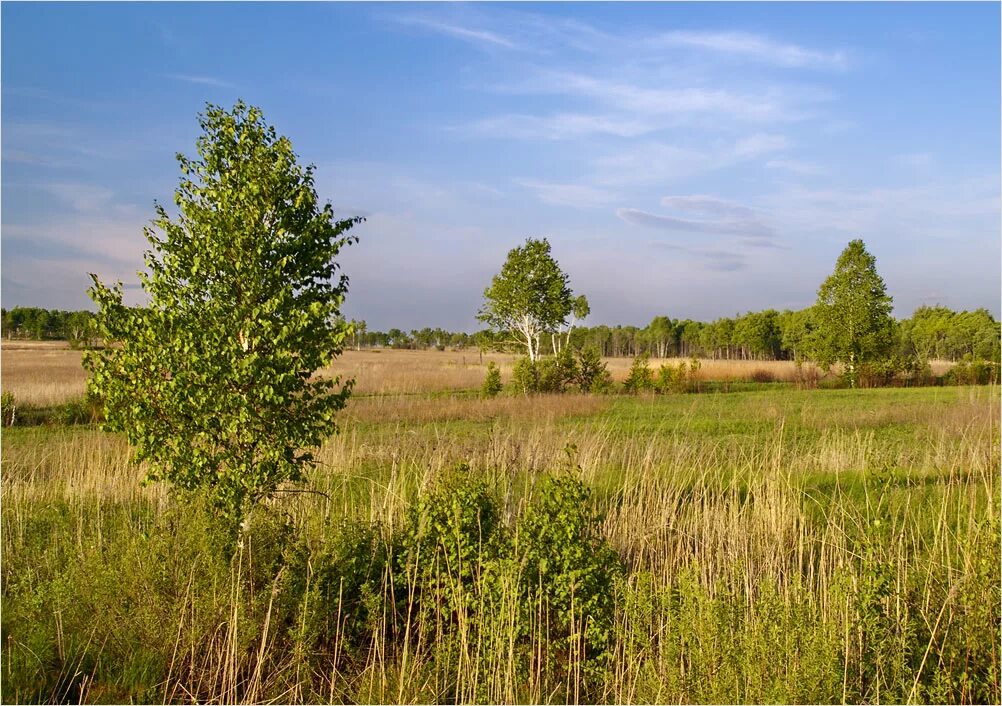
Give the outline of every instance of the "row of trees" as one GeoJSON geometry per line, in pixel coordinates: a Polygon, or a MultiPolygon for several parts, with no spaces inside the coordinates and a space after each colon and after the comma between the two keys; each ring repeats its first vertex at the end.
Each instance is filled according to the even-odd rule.
{"type": "Polygon", "coordinates": [[[57,340],[67,340],[73,342],[83,342],[96,331],[93,313],[85,310],[75,311],[53,310],[35,307],[15,307],[10,310],[1,309],[3,336],[8,339],[57,340]]]}
{"type": "MultiPolygon", "coordinates": [[[[686,319],[673,320],[665,316],[655,317],[646,327],[602,325],[576,328],[571,338],[573,347],[596,347],[606,356],[634,356],[646,354],[653,358],[688,357],[753,360],[790,360],[812,358],[811,336],[817,325],[813,306],[799,311],[766,310],[732,318],[721,318],[708,323],[686,319]]],[[[932,307],[923,306],[917,309],[911,318],[892,322],[890,354],[899,356],[958,361],[965,358],[998,360],[1000,356],[1000,338],[1002,326],[986,309],[958,312],[940,306],[932,307]]]]}
{"type": "MultiPolygon", "coordinates": [[[[708,322],[657,316],[647,326],[619,325],[574,326],[562,339],[572,349],[594,348],[607,357],[631,357],[646,354],[652,358],[693,357],[744,360],[790,360],[810,358],[810,336],[815,327],[813,307],[797,311],[771,309],[708,322]]],[[[964,358],[999,361],[1002,326],[986,309],[958,312],[942,306],[922,306],[909,318],[893,322],[891,353],[901,357],[958,361],[964,358]]],[[[365,320],[352,320],[351,348],[444,349],[504,349],[509,336],[486,330],[473,333],[451,332],[440,328],[368,330],[365,320]]],[[[88,311],[65,311],[26,307],[16,307],[2,311],[3,336],[8,339],[63,340],[82,342],[92,335],[94,315],[88,311]]]]}
{"type": "Polygon", "coordinates": [[[998,360],[1000,356],[1000,327],[985,309],[957,314],[941,307],[919,309],[913,319],[898,323],[891,316],[892,300],[876,268],[876,261],[861,239],[851,241],[839,256],[832,274],[821,283],[815,305],[800,311],[763,311],[705,324],[689,320],[675,322],[666,316],[656,316],[646,328],[616,327],[573,328],[573,303],[567,278],[551,255],[548,241],[528,239],[525,246],[512,249],[500,272],[484,291],[484,303],[477,316],[503,339],[525,347],[530,364],[538,360],[540,335],[549,334],[555,341],[561,338],[560,328],[566,326],[566,344],[595,348],[607,355],[699,356],[747,359],[809,359],[828,369],[838,363],[850,385],[855,386],[859,370],[877,365],[892,370],[910,368],[934,355],[953,358],[998,360]]]}

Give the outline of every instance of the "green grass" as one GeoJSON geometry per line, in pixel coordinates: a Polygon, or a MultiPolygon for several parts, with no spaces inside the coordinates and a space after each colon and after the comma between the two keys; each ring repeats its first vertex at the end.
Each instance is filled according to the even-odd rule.
{"type": "MultiPolygon", "coordinates": [[[[394,421],[351,422],[322,450],[307,493],[285,493],[255,514],[241,548],[232,553],[197,496],[173,497],[160,486],[143,487],[122,440],[90,426],[12,428],[3,430],[2,697],[4,701],[555,702],[996,702],[1000,701],[999,413],[998,387],[802,391],[763,383],[739,391],[641,397],[612,396],[586,409],[569,397],[551,403],[558,413],[532,416],[531,402],[510,413],[429,420],[428,410],[402,406],[394,421]],[[552,499],[549,476],[583,489],[552,499]]],[[[452,404],[453,396],[435,396],[429,404],[452,404]]]]}

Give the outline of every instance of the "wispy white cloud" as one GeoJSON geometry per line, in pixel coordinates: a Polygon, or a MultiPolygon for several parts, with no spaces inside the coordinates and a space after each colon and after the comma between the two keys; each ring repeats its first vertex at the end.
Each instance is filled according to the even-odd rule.
{"type": "Polygon", "coordinates": [[[704,269],[722,272],[733,272],[747,267],[747,258],[741,253],[720,248],[711,248],[691,247],[660,241],[650,241],[649,246],[659,249],[679,252],[694,257],[703,264],[704,269]]]}
{"type": "Polygon", "coordinates": [[[666,207],[679,210],[718,216],[745,218],[752,218],[756,215],[754,210],[746,206],[707,195],[690,195],[688,196],[666,196],[661,199],[661,204],[666,207]]]}
{"type": "Polygon", "coordinates": [[[743,138],[737,141],[733,150],[736,157],[754,157],[773,152],[781,151],[787,148],[789,144],[788,140],[782,135],[766,134],[757,134],[743,138]]]}
{"type": "Polygon", "coordinates": [[[574,139],[596,134],[604,134],[622,137],[636,137],[655,130],[655,125],[650,122],[635,118],[606,115],[594,115],[578,113],[560,113],[548,116],[535,116],[523,114],[507,114],[477,120],[461,130],[484,137],[501,138],[559,140],[574,139]]]}
{"type": "Polygon", "coordinates": [[[653,36],[647,43],[653,46],[696,48],[718,53],[734,55],[739,57],[784,67],[844,69],[848,67],[848,58],[845,50],[828,52],[788,43],[779,42],[762,35],[738,31],[724,32],[674,31],[653,36]]]}
{"type": "Polygon", "coordinates": [[[723,86],[647,85],[641,79],[627,80],[620,78],[612,79],[576,71],[543,69],[521,81],[494,85],[489,87],[498,92],[524,95],[551,95],[587,98],[606,108],[633,115],[652,116],[670,116],[720,114],[731,120],[758,121],[762,122],[795,120],[803,118],[803,112],[792,107],[794,100],[826,100],[829,96],[826,92],[805,90],[793,91],[776,87],[753,91],[738,91],[723,86]]]}
{"type": "Polygon", "coordinates": [[[507,49],[517,49],[517,45],[509,39],[493,31],[465,26],[438,20],[424,16],[406,15],[408,16],[393,16],[392,20],[403,25],[415,26],[481,46],[501,47],[507,49]]]}
{"type": "Polygon", "coordinates": [[[233,84],[228,82],[211,76],[176,73],[163,74],[167,78],[193,84],[210,86],[222,88],[234,88],[233,84]]]}
{"type": "Polygon", "coordinates": [[[769,153],[782,151],[788,142],[782,135],[758,135],[745,137],[729,143],[721,141],[709,146],[685,147],[659,142],[642,143],[596,159],[594,180],[603,186],[676,181],[699,174],[708,173],[760,158],[769,153]]]}
{"type": "Polygon", "coordinates": [[[50,183],[41,184],[43,189],[56,197],[65,204],[69,205],[74,211],[85,213],[98,212],[107,210],[114,196],[114,192],[104,187],[92,184],[80,183],[50,183]]]}
{"type": "Polygon", "coordinates": [[[758,238],[767,238],[773,235],[772,229],[755,219],[710,221],[686,219],[668,216],[655,215],[641,210],[629,208],[621,208],[616,210],[616,215],[625,222],[636,225],[674,232],[681,232],[714,235],[727,235],[746,236],[758,238]]]}
{"type": "Polygon", "coordinates": [[[580,184],[553,183],[527,179],[520,179],[515,182],[534,191],[539,200],[550,205],[565,206],[576,208],[595,208],[609,205],[620,198],[617,194],[607,190],[580,184]]]}
{"type": "Polygon", "coordinates": [[[914,170],[922,170],[927,169],[933,165],[933,155],[927,152],[917,152],[911,153],[900,154],[893,157],[894,162],[906,168],[914,170]]]}
{"type": "Polygon", "coordinates": [[[827,172],[825,168],[817,164],[790,159],[772,159],[765,163],[766,168],[784,170],[797,175],[808,176],[821,175],[827,172]]]}

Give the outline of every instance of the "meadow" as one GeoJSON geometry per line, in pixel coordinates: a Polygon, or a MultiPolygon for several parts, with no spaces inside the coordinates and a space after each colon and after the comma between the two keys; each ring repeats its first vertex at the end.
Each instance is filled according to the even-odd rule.
{"type": "MultiPolygon", "coordinates": [[[[243,541],[232,547],[196,494],[172,494],[161,484],[144,485],[123,440],[88,424],[4,428],[2,443],[2,698],[4,702],[600,702],[997,703],[1001,700],[999,386],[845,390],[796,388],[792,363],[702,361],[703,380],[741,382],[696,394],[476,396],[488,360],[498,362],[507,381],[513,358],[475,352],[347,351],[335,371],[357,377],[356,395],[340,416],[340,432],[324,445],[308,483],[280,493],[252,515],[243,541]]],[[[78,352],[37,344],[3,348],[3,388],[28,405],[58,404],[83,394],[78,352]]],[[[631,361],[609,360],[615,379],[624,378],[631,361]]]]}

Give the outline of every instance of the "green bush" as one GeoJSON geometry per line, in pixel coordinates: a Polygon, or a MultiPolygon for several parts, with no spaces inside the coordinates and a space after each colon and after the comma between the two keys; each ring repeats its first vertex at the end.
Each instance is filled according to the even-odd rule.
{"type": "Polygon", "coordinates": [[[13,393],[4,390],[0,396],[0,425],[8,427],[14,425],[17,415],[17,405],[13,393]]]}
{"type": "Polygon", "coordinates": [[[701,365],[698,359],[693,358],[687,363],[681,360],[676,367],[669,364],[663,364],[659,369],[657,378],[654,382],[654,389],[662,394],[694,392],[699,390],[699,383],[697,375],[701,365]]]}
{"type": "Polygon", "coordinates": [[[451,476],[432,492],[418,499],[408,511],[404,527],[397,541],[399,549],[395,557],[396,589],[400,598],[419,607],[415,613],[433,625],[445,615],[447,631],[469,611],[476,608],[480,581],[486,564],[497,559],[504,541],[497,504],[483,481],[470,476],[468,466],[462,465],[451,476]]]}
{"type": "Polygon", "coordinates": [[[624,390],[629,393],[636,393],[655,390],[655,385],[653,373],[649,366],[649,356],[645,353],[635,358],[628,375],[623,384],[624,390]]]}
{"type": "Polygon", "coordinates": [[[601,517],[592,507],[590,490],[581,481],[568,477],[546,476],[516,526],[514,553],[519,565],[524,567],[523,590],[524,622],[531,622],[530,613],[542,606],[550,633],[547,642],[550,660],[549,668],[556,671],[555,678],[571,665],[559,664],[558,655],[577,654],[585,669],[585,677],[594,674],[609,655],[612,642],[617,584],[623,574],[623,566],[617,554],[600,534],[601,517]]]}
{"type": "Polygon", "coordinates": [[[503,389],[500,370],[496,363],[492,361],[488,363],[486,376],[481,389],[481,393],[483,397],[489,398],[497,396],[503,389]]]}
{"type": "Polygon", "coordinates": [[[578,375],[578,366],[570,349],[564,348],[555,356],[542,358],[537,362],[538,378],[538,392],[560,393],[564,391],[566,386],[572,384],[578,375]]]}
{"type": "Polygon", "coordinates": [[[598,349],[594,347],[588,347],[579,351],[577,363],[577,375],[574,382],[582,392],[600,393],[609,391],[612,386],[612,379],[598,349]]]}
{"type": "Polygon", "coordinates": [[[54,416],[55,421],[64,425],[92,424],[104,421],[102,400],[89,389],[84,397],[69,401],[56,408],[54,416]]]}
{"type": "Polygon", "coordinates": [[[527,357],[522,357],[517,360],[513,367],[511,385],[512,391],[517,394],[531,394],[539,391],[539,372],[536,365],[527,357]]]}
{"type": "Polygon", "coordinates": [[[954,365],[943,377],[944,384],[951,385],[977,385],[994,384],[999,381],[999,364],[995,362],[965,358],[954,365]]]}

